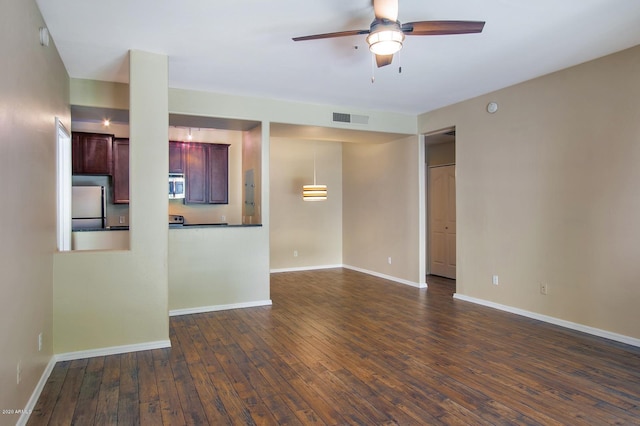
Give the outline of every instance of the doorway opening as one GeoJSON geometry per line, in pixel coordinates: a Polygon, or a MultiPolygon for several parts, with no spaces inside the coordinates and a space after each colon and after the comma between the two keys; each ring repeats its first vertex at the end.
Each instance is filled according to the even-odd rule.
{"type": "Polygon", "coordinates": [[[425,135],[426,186],[426,218],[427,222],[425,239],[427,243],[426,257],[427,273],[432,276],[437,276],[456,280],[456,191],[455,128],[448,128],[425,135]]]}

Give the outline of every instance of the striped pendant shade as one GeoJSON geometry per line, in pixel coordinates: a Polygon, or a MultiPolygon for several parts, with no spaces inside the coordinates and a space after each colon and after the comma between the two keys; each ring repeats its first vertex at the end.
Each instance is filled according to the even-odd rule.
{"type": "Polygon", "coordinates": [[[327,185],[318,185],[315,184],[311,185],[303,185],[303,201],[321,201],[327,199],[327,185]]]}
{"type": "Polygon", "coordinates": [[[303,185],[303,201],[320,201],[327,200],[327,185],[318,185],[316,182],[316,158],[315,145],[314,148],[313,171],[313,185],[303,185]]]}

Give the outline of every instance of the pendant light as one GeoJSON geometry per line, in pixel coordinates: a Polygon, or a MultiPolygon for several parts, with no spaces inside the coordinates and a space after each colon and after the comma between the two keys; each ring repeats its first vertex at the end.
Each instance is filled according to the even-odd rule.
{"type": "Polygon", "coordinates": [[[303,201],[321,201],[327,199],[327,185],[318,185],[316,182],[316,156],[315,145],[314,148],[314,166],[313,185],[303,185],[303,201]]]}

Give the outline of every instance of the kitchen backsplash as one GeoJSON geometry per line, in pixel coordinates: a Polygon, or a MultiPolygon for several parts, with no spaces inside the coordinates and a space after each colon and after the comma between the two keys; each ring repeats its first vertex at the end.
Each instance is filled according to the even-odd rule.
{"type": "Polygon", "coordinates": [[[197,204],[183,204],[182,200],[169,200],[169,214],[183,215],[186,223],[219,223],[242,224],[241,208],[235,208],[231,205],[197,204]]]}

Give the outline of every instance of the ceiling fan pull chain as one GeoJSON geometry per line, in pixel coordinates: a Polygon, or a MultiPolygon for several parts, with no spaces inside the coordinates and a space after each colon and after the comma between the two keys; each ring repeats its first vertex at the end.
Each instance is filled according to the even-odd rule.
{"type": "Polygon", "coordinates": [[[374,84],[375,80],[375,54],[373,54],[371,55],[372,61],[371,60],[372,70],[371,83],[374,84]]]}
{"type": "Polygon", "coordinates": [[[396,53],[398,54],[397,55],[399,67],[398,70],[399,74],[403,73],[402,72],[401,55],[400,51],[396,53]]]}

